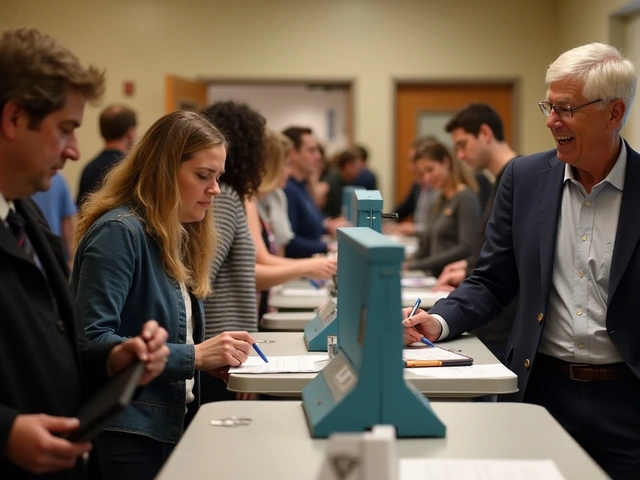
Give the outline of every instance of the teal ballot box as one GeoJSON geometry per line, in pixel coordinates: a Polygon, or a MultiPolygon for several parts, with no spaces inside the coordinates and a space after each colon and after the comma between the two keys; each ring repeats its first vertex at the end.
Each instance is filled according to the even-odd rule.
{"type": "Polygon", "coordinates": [[[327,337],[330,335],[337,335],[338,326],[337,315],[337,298],[328,298],[318,309],[315,316],[312,321],[305,325],[304,332],[304,338],[308,351],[327,351],[327,337]]]}
{"type": "Polygon", "coordinates": [[[338,282],[340,294],[340,320],[338,324],[338,353],[330,362],[302,391],[303,404],[311,435],[317,438],[325,438],[335,432],[361,432],[380,424],[395,425],[397,437],[445,437],[445,426],[435,415],[428,400],[410,384],[405,381],[403,375],[404,364],[402,359],[403,337],[401,306],[400,273],[404,255],[403,247],[370,228],[350,227],[339,230],[338,282]]]}
{"type": "Polygon", "coordinates": [[[379,190],[356,190],[352,193],[352,197],[351,217],[346,219],[354,226],[363,227],[367,226],[378,232],[382,231],[382,218],[383,200],[379,190]]]}
{"type": "Polygon", "coordinates": [[[364,188],[360,186],[343,186],[342,189],[342,214],[349,222],[352,215],[351,213],[352,205],[352,195],[354,191],[359,190],[364,190],[364,188]]]}
{"type": "MultiPolygon", "coordinates": [[[[304,338],[308,351],[326,351],[327,347],[327,336],[332,335],[337,335],[337,301],[334,299],[329,299],[319,308],[317,313],[313,320],[306,325],[304,331],[304,338]]],[[[376,190],[367,191],[358,187],[344,187],[352,189],[351,193],[353,201],[352,212],[354,224],[359,227],[368,227],[381,233],[381,222],[383,201],[380,192],[376,190]]]]}

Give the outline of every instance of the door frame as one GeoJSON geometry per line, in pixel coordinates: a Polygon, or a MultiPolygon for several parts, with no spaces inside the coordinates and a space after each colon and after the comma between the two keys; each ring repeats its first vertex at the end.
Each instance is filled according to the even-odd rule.
{"type": "MultiPolygon", "coordinates": [[[[518,77],[498,77],[487,79],[471,79],[449,78],[436,79],[412,78],[393,78],[393,116],[394,120],[393,135],[393,156],[394,160],[393,181],[393,196],[397,203],[405,197],[406,191],[399,187],[400,168],[406,168],[406,149],[411,145],[402,146],[405,152],[400,151],[398,130],[399,120],[399,88],[404,87],[434,87],[438,86],[443,87],[510,87],[512,93],[511,98],[511,138],[506,140],[515,151],[519,151],[521,115],[521,101],[522,97],[521,82],[518,77]]],[[[463,102],[456,107],[452,107],[452,110],[458,110],[469,102],[463,102]]],[[[479,97],[478,102],[484,101],[479,97]]]]}
{"type": "Polygon", "coordinates": [[[207,84],[207,86],[219,84],[230,85],[228,84],[243,85],[296,86],[300,86],[337,87],[341,87],[346,89],[345,123],[346,127],[346,135],[349,145],[354,145],[354,93],[357,83],[355,78],[344,78],[324,79],[316,77],[314,78],[304,78],[300,77],[292,78],[253,78],[231,77],[217,77],[201,76],[196,79],[207,84]]]}

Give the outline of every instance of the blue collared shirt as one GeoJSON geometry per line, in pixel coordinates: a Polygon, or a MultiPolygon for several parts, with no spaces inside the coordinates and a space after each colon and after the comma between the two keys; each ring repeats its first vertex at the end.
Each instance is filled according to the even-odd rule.
{"type": "Polygon", "coordinates": [[[597,364],[613,363],[622,361],[606,330],[606,321],[611,261],[615,242],[627,162],[627,152],[625,144],[621,140],[622,148],[614,166],[605,179],[594,186],[589,194],[575,178],[570,165],[566,164],[560,216],[559,220],[547,322],[543,330],[539,347],[539,352],[570,362],[597,364]]]}

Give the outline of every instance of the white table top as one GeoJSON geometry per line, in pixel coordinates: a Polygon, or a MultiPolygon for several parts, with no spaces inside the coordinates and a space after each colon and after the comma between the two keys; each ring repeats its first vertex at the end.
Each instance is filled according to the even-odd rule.
{"type": "MultiPolygon", "coordinates": [[[[273,308],[281,310],[314,310],[321,306],[323,302],[327,299],[329,295],[326,289],[315,290],[308,288],[308,295],[303,288],[288,288],[273,290],[269,297],[269,305],[273,308]]],[[[412,307],[418,297],[422,299],[421,308],[426,309],[431,308],[438,300],[447,296],[448,292],[434,292],[426,288],[402,288],[401,298],[402,307],[412,307]]]]}
{"type": "MultiPolygon", "coordinates": [[[[316,478],[325,455],[327,440],[311,439],[301,401],[232,401],[211,403],[202,406],[158,477],[157,480],[171,480],[186,478],[190,480],[231,479],[294,480],[316,478]],[[228,427],[212,426],[209,421],[234,416],[252,419],[248,426],[228,427]]],[[[398,458],[541,459],[552,459],[567,480],[598,480],[608,478],[594,462],[542,407],[519,403],[433,403],[432,408],[447,427],[447,437],[442,439],[400,439],[397,443],[398,458]]]]}
{"type": "Polygon", "coordinates": [[[295,332],[303,331],[306,325],[312,321],[316,315],[315,311],[302,310],[304,311],[269,312],[264,314],[260,322],[261,327],[268,330],[295,332]]]}
{"type": "MultiPolygon", "coordinates": [[[[405,369],[405,377],[421,392],[432,399],[467,399],[492,394],[511,393],[517,391],[517,377],[501,378],[432,378],[418,375],[405,369]]],[[[316,373],[284,374],[239,374],[235,373],[230,375],[228,389],[232,391],[262,393],[281,396],[300,396],[303,388],[317,375],[316,373]]],[[[251,334],[259,341],[267,340],[274,343],[259,343],[260,347],[266,356],[273,355],[304,355],[308,353],[302,332],[260,332],[251,334]]],[[[499,360],[473,335],[464,335],[454,340],[438,343],[439,346],[456,351],[472,357],[475,365],[497,364],[499,360]]]]}
{"type": "Polygon", "coordinates": [[[410,259],[418,251],[419,245],[419,240],[417,236],[409,236],[399,235],[389,234],[391,235],[386,235],[388,238],[404,246],[405,254],[405,258],[410,259]]]}

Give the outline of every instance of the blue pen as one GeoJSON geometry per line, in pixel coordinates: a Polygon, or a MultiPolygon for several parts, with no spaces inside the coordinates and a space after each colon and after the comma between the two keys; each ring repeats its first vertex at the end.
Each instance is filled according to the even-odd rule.
{"type": "Polygon", "coordinates": [[[253,343],[252,346],[257,353],[262,359],[265,363],[269,363],[267,358],[258,346],[257,343],[253,343]]]}
{"type": "MultiPolygon", "coordinates": [[[[418,298],[415,303],[412,309],[408,318],[413,316],[415,314],[421,303],[421,299],[419,298],[418,298]]],[[[427,345],[430,347],[435,347],[435,345],[425,337],[423,335],[420,340],[423,344],[427,345]]]]}
{"type": "Polygon", "coordinates": [[[323,286],[321,283],[312,279],[308,279],[309,282],[314,288],[319,289],[323,286]]]}

